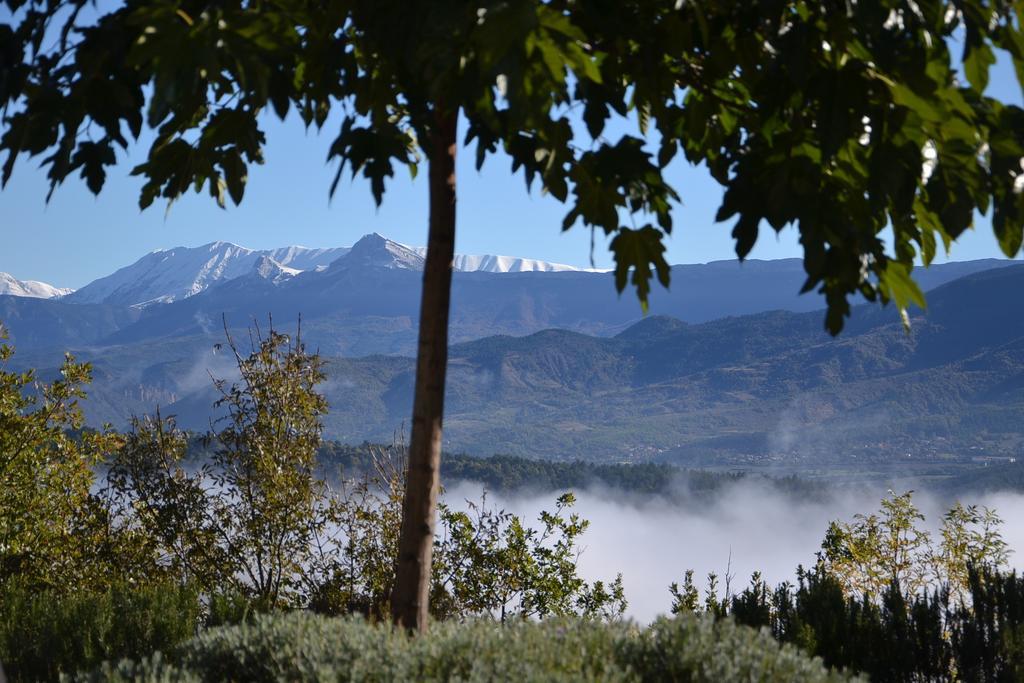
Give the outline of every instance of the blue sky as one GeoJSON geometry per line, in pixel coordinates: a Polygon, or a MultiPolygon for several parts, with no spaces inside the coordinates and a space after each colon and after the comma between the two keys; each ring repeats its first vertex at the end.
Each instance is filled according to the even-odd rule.
{"type": "MultiPolygon", "coordinates": [[[[413,182],[402,169],[391,183],[382,208],[375,207],[365,180],[342,181],[332,201],[327,196],[334,169],[325,164],[326,152],[336,130],[307,131],[296,118],[281,122],[269,115],[264,122],[268,140],[265,166],[252,168],[243,205],[222,210],[206,195],[188,195],[167,211],[159,202],[143,213],[136,207],[141,180],[128,175],[130,168],[146,154],[142,145],[111,172],[102,195],[94,197],[80,181],[68,181],[46,205],[47,182],[36,161],[22,157],[8,186],[0,194],[0,270],[19,278],[40,280],[64,287],[78,287],[130,263],[154,249],[224,240],[259,249],[296,244],[321,247],[349,245],[365,233],[378,232],[403,243],[423,245],[426,237],[427,193],[425,171],[413,182]]],[[[472,155],[463,153],[459,161],[458,252],[515,255],[583,266],[589,266],[590,232],[578,226],[565,234],[559,229],[566,207],[535,190],[528,194],[520,176],[512,176],[507,158],[491,157],[480,174],[474,169],[472,155]]],[[[716,225],[714,217],[722,192],[704,171],[677,160],[670,170],[670,178],[683,199],[675,214],[675,230],[667,245],[670,263],[695,263],[734,258],[730,223],[716,225]]],[[[987,220],[980,216],[975,229],[953,246],[952,261],[1001,256],[987,220]]],[[[787,229],[778,237],[765,227],[750,257],[770,260],[801,255],[795,229],[787,229]]],[[[1021,92],[1009,63],[1002,61],[995,66],[989,93],[1006,101],[1022,102],[1021,92]]],[[[605,268],[611,263],[603,238],[598,238],[594,265],[605,268]]]]}

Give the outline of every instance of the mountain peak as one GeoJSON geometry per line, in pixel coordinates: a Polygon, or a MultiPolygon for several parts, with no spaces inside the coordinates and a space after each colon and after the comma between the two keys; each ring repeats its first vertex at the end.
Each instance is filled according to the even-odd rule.
{"type": "Polygon", "coordinates": [[[366,267],[391,269],[422,270],[424,265],[424,257],[417,253],[414,249],[388,239],[377,233],[371,233],[361,238],[353,245],[348,253],[336,262],[337,266],[348,268],[353,267],[366,267]]]}
{"type": "Polygon", "coordinates": [[[32,280],[20,281],[8,273],[0,272],[0,295],[7,295],[47,299],[60,297],[75,291],[67,288],[58,288],[46,283],[32,280]]]}
{"type": "Polygon", "coordinates": [[[257,276],[276,284],[282,281],[290,278],[302,272],[301,270],[286,267],[268,255],[262,255],[253,267],[252,272],[257,276]]]}
{"type": "Polygon", "coordinates": [[[245,252],[250,252],[252,250],[234,243],[227,241],[218,240],[204,245],[199,249],[204,249],[211,252],[219,251],[227,249],[236,249],[245,252]]]}

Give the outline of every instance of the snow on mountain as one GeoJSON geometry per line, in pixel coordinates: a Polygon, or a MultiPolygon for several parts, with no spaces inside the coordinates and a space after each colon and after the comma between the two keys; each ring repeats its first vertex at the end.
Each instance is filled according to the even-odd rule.
{"type": "MultiPolygon", "coordinates": [[[[374,233],[359,239],[352,247],[316,248],[293,246],[264,250],[254,250],[227,242],[215,242],[198,247],[180,247],[152,252],[135,262],[68,295],[64,300],[74,303],[103,303],[137,306],[171,302],[195,295],[218,283],[254,273],[258,276],[277,284],[305,271],[321,271],[336,263],[338,267],[368,266],[396,269],[423,270],[426,248],[404,245],[374,233]]],[[[497,273],[574,271],[579,269],[567,265],[515,257],[491,255],[456,255],[455,270],[497,273]]]]}
{"type": "MultiPolygon", "coordinates": [[[[552,272],[579,271],[583,269],[568,265],[518,257],[498,255],[461,255],[457,254],[454,259],[454,270],[465,272],[515,273],[522,272],[552,272]]],[[[422,257],[426,256],[427,247],[407,247],[422,257]]]]}
{"type": "Polygon", "coordinates": [[[325,267],[348,252],[351,247],[317,248],[311,248],[299,246],[288,246],[254,253],[267,256],[283,267],[299,271],[314,270],[325,267]]]}
{"type": "Polygon", "coordinates": [[[423,270],[425,259],[417,250],[388,239],[376,233],[372,233],[363,237],[352,246],[348,254],[339,259],[333,264],[331,268],[370,267],[392,269],[423,270]]]}
{"type": "Polygon", "coordinates": [[[577,271],[581,269],[573,266],[531,259],[498,255],[456,255],[455,260],[455,269],[462,271],[480,271],[496,273],[545,272],[577,271]]]}
{"type": "Polygon", "coordinates": [[[348,248],[316,249],[295,246],[269,250],[253,250],[226,242],[215,242],[199,247],[180,247],[152,252],[134,263],[108,276],[96,280],[68,296],[66,300],[75,303],[108,303],[140,306],[183,299],[203,291],[217,282],[236,278],[250,273],[260,266],[264,257],[293,275],[304,270],[326,266],[348,252],[348,248]]]}
{"type": "Polygon", "coordinates": [[[301,269],[292,268],[284,266],[274,259],[269,256],[263,255],[259,260],[254,267],[252,272],[262,278],[277,284],[303,272],[301,269]]]}
{"type": "MultiPolygon", "coordinates": [[[[374,233],[361,238],[353,247],[350,254],[338,263],[355,264],[357,258],[363,265],[375,265],[381,267],[421,270],[424,264],[427,251],[426,247],[416,247],[399,243],[374,233]]],[[[495,255],[456,255],[453,263],[455,271],[470,272],[477,271],[495,273],[543,272],[580,271],[574,266],[518,257],[495,255]]]]}
{"type": "Polygon", "coordinates": [[[6,273],[0,271],[0,295],[7,295],[48,299],[67,295],[75,290],[67,288],[57,288],[47,283],[30,280],[21,281],[6,273]]]}

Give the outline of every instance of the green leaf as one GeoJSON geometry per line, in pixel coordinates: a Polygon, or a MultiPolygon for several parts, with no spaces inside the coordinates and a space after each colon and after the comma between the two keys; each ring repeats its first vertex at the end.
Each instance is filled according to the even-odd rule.
{"type": "Polygon", "coordinates": [[[244,196],[244,192],[247,181],[247,167],[239,154],[233,150],[227,154],[221,163],[221,167],[224,172],[227,188],[232,200],[236,206],[240,204],[244,196]]]}
{"type": "Polygon", "coordinates": [[[1002,46],[1010,53],[1014,67],[1019,87],[1024,94],[1024,32],[1018,27],[1011,26],[1004,27],[1002,46]]]}
{"type": "Polygon", "coordinates": [[[926,308],[925,296],[910,274],[912,266],[896,260],[888,260],[879,274],[879,289],[886,300],[893,300],[901,311],[905,311],[912,302],[922,309],[926,308]]]}
{"type": "Polygon", "coordinates": [[[748,213],[743,213],[733,229],[732,235],[736,242],[736,252],[739,259],[742,260],[749,254],[756,242],[758,236],[760,219],[758,216],[748,213]]]}
{"type": "Polygon", "coordinates": [[[663,233],[649,225],[637,230],[621,227],[610,245],[616,261],[614,273],[616,287],[620,293],[624,290],[632,271],[632,281],[645,314],[648,309],[648,296],[650,292],[650,281],[653,276],[651,266],[654,266],[659,282],[665,287],[669,287],[670,277],[670,268],[664,257],[665,247],[662,241],[663,233]]]}
{"type": "Polygon", "coordinates": [[[566,64],[563,56],[556,45],[549,39],[541,38],[535,43],[552,78],[557,83],[562,83],[565,79],[565,70],[566,64]]]}
{"type": "Polygon", "coordinates": [[[1024,241],[1024,228],[1019,219],[1015,220],[1006,217],[1004,212],[998,207],[993,221],[993,225],[1001,251],[1009,258],[1016,258],[1024,241]]]}
{"type": "Polygon", "coordinates": [[[906,84],[888,81],[889,88],[893,98],[896,103],[913,111],[923,120],[934,123],[942,123],[944,116],[933,100],[920,96],[906,84]]]}
{"type": "Polygon", "coordinates": [[[983,93],[988,85],[989,75],[989,69],[995,62],[995,56],[990,46],[979,37],[973,40],[968,39],[968,45],[965,49],[964,70],[968,80],[975,92],[983,93]]]}
{"type": "Polygon", "coordinates": [[[226,198],[227,184],[222,176],[218,175],[211,179],[210,190],[211,195],[214,197],[220,209],[226,209],[226,198]]]}
{"type": "Polygon", "coordinates": [[[98,195],[104,184],[106,177],[106,172],[104,166],[116,164],[116,158],[113,149],[108,142],[82,142],[75,154],[71,168],[81,168],[81,176],[86,182],[88,189],[98,195]]]}

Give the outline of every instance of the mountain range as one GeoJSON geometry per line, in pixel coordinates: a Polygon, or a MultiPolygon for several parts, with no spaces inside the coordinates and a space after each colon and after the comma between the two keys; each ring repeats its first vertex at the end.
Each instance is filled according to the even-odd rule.
{"type": "Polygon", "coordinates": [[[8,273],[0,272],[0,295],[5,295],[45,299],[61,297],[71,293],[73,289],[58,288],[47,283],[33,280],[18,280],[8,273]]]}
{"type": "MultiPolygon", "coordinates": [[[[135,263],[63,297],[46,301],[0,296],[0,317],[18,344],[39,349],[90,346],[108,347],[169,339],[222,338],[224,325],[236,334],[243,334],[252,323],[272,318],[280,328],[294,327],[301,315],[305,340],[326,355],[414,354],[423,250],[405,246],[375,234],[363,237],[350,248],[316,249],[297,247],[257,251],[222,242],[191,249],[183,248],[151,253],[135,263]]],[[[529,260],[500,257],[462,257],[464,268],[453,276],[451,342],[469,341],[496,334],[523,335],[551,328],[611,337],[642,318],[640,308],[631,291],[616,296],[612,275],[529,260]]],[[[672,267],[672,290],[654,290],[649,310],[693,323],[771,310],[810,311],[822,308],[820,296],[797,296],[805,276],[799,258],[776,261],[728,261],[672,267]]],[[[938,265],[914,272],[925,291],[967,274],[1013,263],[994,259],[938,265]]]]}
{"type": "MultiPolygon", "coordinates": [[[[656,460],[694,465],[807,467],[942,466],[965,459],[1017,457],[1024,443],[1024,310],[1017,294],[1024,286],[1024,266],[997,260],[944,264],[914,273],[929,294],[927,314],[917,311],[908,336],[893,309],[859,305],[839,339],[824,334],[818,295],[796,296],[804,278],[800,260],[673,266],[671,291],[655,291],[646,319],[631,292],[617,296],[609,273],[577,271],[455,272],[453,287],[452,341],[446,424],[447,447],[484,455],[497,452],[561,459],[656,460]]],[[[240,340],[254,321],[291,331],[301,313],[303,338],[328,359],[326,436],[351,442],[390,439],[409,417],[416,319],[422,252],[371,234],[339,255],[320,250],[257,252],[222,243],[216,260],[150,255],[121,272],[118,286],[88,287],[56,300],[0,295],[0,317],[19,349],[13,363],[52,375],[65,348],[93,363],[95,379],[85,406],[90,423],[124,424],[130,416],[160,407],[192,429],[208,427],[213,396],[209,375],[231,377],[233,362],[214,346],[224,340],[224,324],[240,340]],[[177,278],[148,277],[144,273],[169,273],[167,261],[192,264],[177,278]],[[202,285],[194,294],[178,285],[187,281],[202,285]]]]}
{"type": "MultiPolygon", "coordinates": [[[[295,246],[266,250],[254,250],[227,242],[220,241],[193,248],[182,247],[154,251],[132,264],[90,283],[65,298],[70,303],[99,303],[145,307],[157,303],[168,303],[199,294],[215,284],[246,276],[254,272],[269,280],[268,272],[273,272],[277,282],[303,273],[320,271],[349,254],[354,247],[314,248],[295,246]]],[[[464,272],[549,272],[577,270],[570,266],[514,257],[490,255],[457,255],[455,262],[456,269],[464,272]]],[[[373,233],[361,239],[357,250],[365,260],[370,252],[364,248],[368,242],[377,245],[382,265],[415,270],[422,268],[425,249],[400,244],[373,233]]]]}

